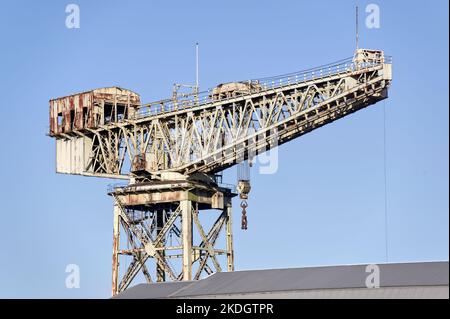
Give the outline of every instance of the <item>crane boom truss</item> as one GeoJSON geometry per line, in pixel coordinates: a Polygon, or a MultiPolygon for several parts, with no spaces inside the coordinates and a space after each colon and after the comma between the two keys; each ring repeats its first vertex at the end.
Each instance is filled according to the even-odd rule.
{"type": "MultiPolygon", "coordinates": [[[[134,118],[114,122],[91,129],[76,131],[72,134],[91,140],[90,156],[83,174],[88,175],[124,177],[133,169],[131,165],[137,156],[146,156],[147,165],[146,170],[155,176],[165,171],[192,174],[196,172],[209,173],[217,172],[290,140],[387,97],[387,89],[391,80],[390,58],[380,54],[375,57],[363,58],[359,61],[354,58],[323,67],[282,77],[261,80],[258,90],[253,90],[222,99],[213,99],[211,91],[187,100],[174,102],[170,100],[142,106],[134,118]]],[[[68,138],[67,134],[56,138],[68,138]]]]}

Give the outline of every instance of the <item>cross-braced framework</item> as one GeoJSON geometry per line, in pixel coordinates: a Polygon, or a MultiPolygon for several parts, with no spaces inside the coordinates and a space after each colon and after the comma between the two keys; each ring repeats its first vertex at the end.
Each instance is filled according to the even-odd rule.
{"type": "MultiPolygon", "coordinates": [[[[216,188],[187,181],[183,183],[160,185],[156,191],[152,186],[126,187],[115,188],[110,194],[114,200],[113,271],[112,291],[114,295],[126,289],[140,272],[147,282],[160,282],[168,280],[173,281],[199,279],[203,276],[224,270],[233,271],[233,260],[231,198],[236,195],[223,188],[216,188]],[[218,212],[208,231],[201,221],[200,212],[213,209],[218,212]],[[218,249],[217,245],[221,234],[225,235],[223,240],[225,247],[218,249]],[[119,266],[122,262],[127,266],[120,274],[119,266]],[[225,256],[225,265],[219,260],[220,256],[225,256]],[[124,240],[127,244],[125,249],[121,244],[124,240]],[[194,243],[198,238],[198,244],[194,243]]],[[[203,214],[215,214],[209,211],[203,214]]]]}

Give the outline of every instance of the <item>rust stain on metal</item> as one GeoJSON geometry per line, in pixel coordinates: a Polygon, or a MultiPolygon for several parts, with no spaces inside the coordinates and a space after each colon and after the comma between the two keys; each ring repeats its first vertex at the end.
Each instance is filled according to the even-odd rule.
{"type": "Polygon", "coordinates": [[[117,87],[110,87],[106,88],[101,88],[49,100],[50,108],[50,136],[57,136],[63,133],[68,134],[78,131],[82,132],[85,128],[94,128],[112,122],[116,122],[122,119],[126,119],[133,118],[136,110],[141,104],[140,96],[132,91],[117,87]]]}

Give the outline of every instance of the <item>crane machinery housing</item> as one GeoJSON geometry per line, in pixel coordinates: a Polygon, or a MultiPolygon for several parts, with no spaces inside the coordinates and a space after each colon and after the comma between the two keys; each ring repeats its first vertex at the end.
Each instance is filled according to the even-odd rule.
{"type": "MultiPolygon", "coordinates": [[[[305,71],[261,79],[220,84],[215,88],[199,93],[198,88],[191,94],[175,94],[169,99],[143,104],[138,93],[118,87],[101,88],[50,100],[50,122],[49,135],[56,140],[56,171],[60,173],[126,179],[128,183],[109,187],[108,192],[114,201],[112,272],[112,295],[122,292],[139,276],[149,282],[156,282],[200,279],[204,275],[223,270],[234,271],[232,227],[232,198],[238,195],[234,186],[222,184],[220,177],[222,171],[309,132],[386,98],[392,78],[392,59],[379,50],[357,49],[353,57],[305,71]],[[209,224],[202,221],[205,215],[216,218],[209,224]]],[[[241,193],[250,191],[250,185],[239,186],[241,193]]]]}

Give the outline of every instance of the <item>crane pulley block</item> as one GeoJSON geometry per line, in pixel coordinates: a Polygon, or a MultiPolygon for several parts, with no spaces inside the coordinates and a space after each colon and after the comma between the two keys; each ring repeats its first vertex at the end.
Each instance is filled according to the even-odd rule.
{"type": "Polygon", "coordinates": [[[240,196],[240,198],[244,200],[248,199],[248,196],[251,190],[251,188],[250,181],[246,180],[239,180],[237,186],[237,190],[240,196]]]}

